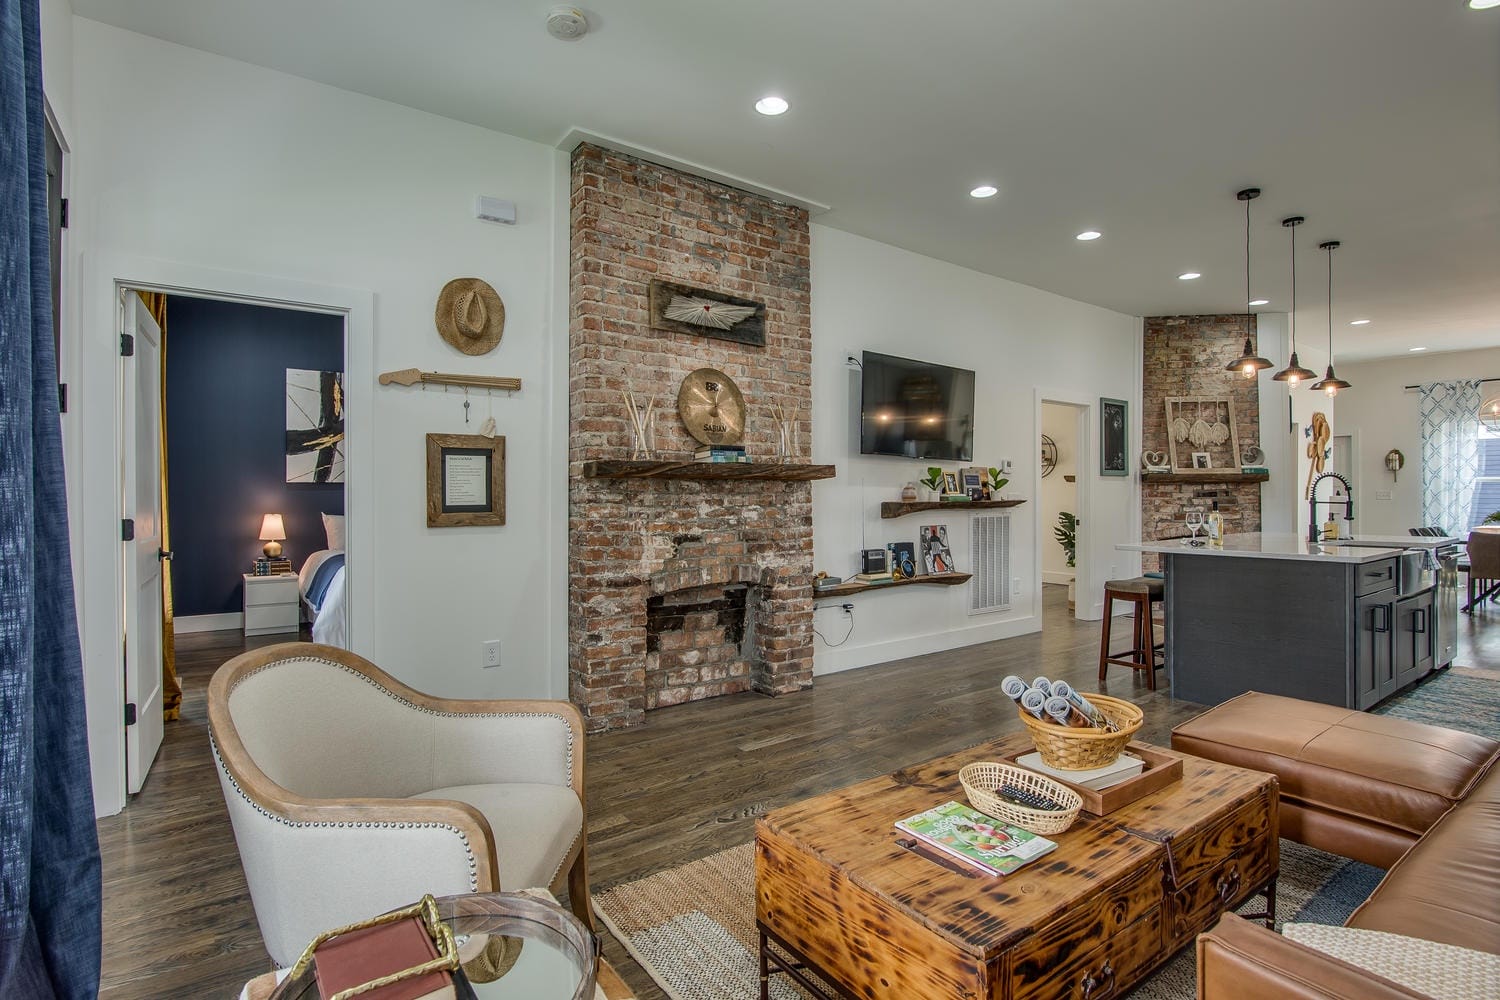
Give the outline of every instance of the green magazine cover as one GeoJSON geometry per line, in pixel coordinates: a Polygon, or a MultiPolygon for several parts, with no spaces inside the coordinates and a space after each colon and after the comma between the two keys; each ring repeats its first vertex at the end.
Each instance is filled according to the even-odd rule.
{"type": "Polygon", "coordinates": [[[1000,822],[956,801],[952,801],[895,823],[897,829],[910,834],[926,844],[991,874],[1007,875],[1055,848],[1054,842],[1014,826],[1000,822]]]}

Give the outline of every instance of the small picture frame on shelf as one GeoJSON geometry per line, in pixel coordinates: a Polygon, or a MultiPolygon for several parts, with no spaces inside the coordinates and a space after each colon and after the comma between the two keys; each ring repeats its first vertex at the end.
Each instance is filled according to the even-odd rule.
{"type": "Polygon", "coordinates": [[[1212,461],[1210,453],[1206,452],[1191,452],[1192,469],[1195,471],[1208,471],[1212,470],[1212,461]]]}
{"type": "Polygon", "coordinates": [[[958,475],[954,472],[945,472],[943,475],[944,486],[943,493],[952,495],[960,493],[958,475]]]}

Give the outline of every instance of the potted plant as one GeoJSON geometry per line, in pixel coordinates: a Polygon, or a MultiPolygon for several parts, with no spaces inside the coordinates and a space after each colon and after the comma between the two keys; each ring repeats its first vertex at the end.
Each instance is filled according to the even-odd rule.
{"type": "Polygon", "coordinates": [[[928,467],[926,477],[918,480],[918,484],[926,491],[922,499],[929,502],[939,500],[942,491],[944,482],[943,470],[939,467],[928,467]]]}
{"type": "MultiPolygon", "coordinates": [[[[1054,527],[1054,537],[1064,550],[1067,569],[1075,569],[1077,516],[1070,512],[1063,511],[1058,514],[1057,523],[1054,527]]],[[[1068,599],[1071,607],[1075,602],[1075,581],[1070,574],[1068,589],[1068,599]]]]}
{"type": "Polygon", "coordinates": [[[987,468],[988,480],[987,485],[989,489],[991,497],[996,500],[1001,499],[1000,492],[1008,483],[1010,479],[1002,477],[998,468],[987,468]]]}

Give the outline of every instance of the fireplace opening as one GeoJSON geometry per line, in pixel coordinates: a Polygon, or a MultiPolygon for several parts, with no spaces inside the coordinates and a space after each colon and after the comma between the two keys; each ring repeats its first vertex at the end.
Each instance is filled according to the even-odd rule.
{"type": "Polygon", "coordinates": [[[754,654],[756,612],[761,596],[762,587],[740,583],[692,587],[647,598],[645,678],[647,711],[704,698],[706,685],[714,685],[719,694],[750,690],[754,654]]]}

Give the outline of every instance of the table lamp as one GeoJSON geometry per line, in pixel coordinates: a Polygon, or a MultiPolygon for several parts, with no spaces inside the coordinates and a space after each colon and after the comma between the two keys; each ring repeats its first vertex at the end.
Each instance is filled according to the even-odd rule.
{"type": "Polygon", "coordinates": [[[266,558],[275,559],[281,556],[283,548],[280,542],[286,538],[283,517],[280,513],[264,515],[259,538],[266,542],[263,551],[266,558]]]}

